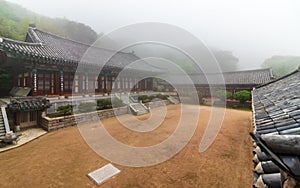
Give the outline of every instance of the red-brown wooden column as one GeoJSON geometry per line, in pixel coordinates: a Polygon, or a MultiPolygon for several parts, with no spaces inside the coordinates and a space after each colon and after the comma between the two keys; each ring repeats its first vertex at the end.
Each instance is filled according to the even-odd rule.
{"type": "Polygon", "coordinates": [[[20,125],[20,116],[19,118],[20,114],[21,113],[17,112],[15,114],[15,125],[18,126],[20,125]]]}

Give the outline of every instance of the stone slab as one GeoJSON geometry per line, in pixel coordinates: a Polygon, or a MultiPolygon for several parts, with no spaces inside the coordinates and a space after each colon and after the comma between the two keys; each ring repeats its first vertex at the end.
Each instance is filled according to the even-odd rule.
{"type": "Polygon", "coordinates": [[[115,167],[111,164],[110,163],[94,171],[86,175],[91,179],[98,185],[102,184],[103,183],[112,177],[120,173],[120,170],[115,167]]]}

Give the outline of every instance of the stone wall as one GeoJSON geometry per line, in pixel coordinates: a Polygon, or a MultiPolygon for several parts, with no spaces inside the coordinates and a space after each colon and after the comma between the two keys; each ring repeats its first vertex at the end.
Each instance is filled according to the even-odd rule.
{"type": "Polygon", "coordinates": [[[81,123],[98,121],[100,119],[104,119],[116,116],[117,115],[127,114],[129,111],[127,106],[125,107],[119,107],[121,108],[103,110],[94,112],[71,115],[63,117],[51,118],[44,116],[39,119],[39,125],[48,131],[57,130],[57,129],[72,126],[74,126],[81,123]]]}
{"type": "MultiPolygon", "coordinates": [[[[50,118],[45,116],[41,116],[38,121],[38,124],[46,130],[49,131],[57,130],[58,129],[76,125],[82,123],[91,122],[95,122],[99,120],[100,117],[100,119],[104,119],[116,116],[125,114],[130,113],[130,109],[126,106],[124,107],[119,107],[121,108],[103,110],[94,112],[79,114],[66,116],[64,117],[50,118]]],[[[162,102],[166,103],[164,104],[169,106],[170,102],[166,100],[166,101],[151,102],[147,104],[146,103],[146,107],[150,105],[151,108],[155,108],[161,106],[162,106],[162,102]]]]}

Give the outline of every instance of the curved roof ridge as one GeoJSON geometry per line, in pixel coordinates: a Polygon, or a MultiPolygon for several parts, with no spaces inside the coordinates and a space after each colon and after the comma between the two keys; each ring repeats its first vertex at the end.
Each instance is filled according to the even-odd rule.
{"type": "Polygon", "coordinates": [[[35,28],[30,27],[29,26],[28,31],[27,33],[34,42],[42,43],[42,41],[34,31],[35,28]]]}
{"type": "MultiPolygon", "coordinates": [[[[31,28],[32,33],[33,31],[35,36],[36,35],[38,35],[35,32],[36,31],[49,35],[56,38],[60,40],[64,40],[69,42],[76,43],[73,45],[80,45],[84,46],[88,48],[92,47],[93,48],[99,49],[112,52],[117,53],[130,54],[134,54],[129,52],[118,51],[111,49],[101,47],[93,45],[94,44],[89,44],[85,43],[70,39],[66,38],[62,36],[45,31],[42,30],[37,28],[31,28]]],[[[45,41],[43,41],[37,36],[38,39],[43,43],[45,43],[45,41]]]]}
{"type": "Polygon", "coordinates": [[[255,89],[258,88],[268,85],[283,79],[292,75],[298,72],[300,72],[300,67],[297,68],[297,69],[285,75],[273,80],[269,82],[255,87],[255,89]]]}
{"type": "Polygon", "coordinates": [[[225,71],[227,72],[221,72],[224,73],[235,73],[239,72],[237,73],[246,72],[260,71],[264,71],[271,70],[271,68],[264,68],[260,69],[252,69],[246,70],[232,71],[227,71],[229,72],[225,71]]]}
{"type": "MultiPolygon", "coordinates": [[[[2,40],[2,44],[3,42],[7,42],[21,45],[37,46],[41,46],[44,44],[35,42],[34,43],[21,41],[7,38],[3,37],[0,37],[3,41],[2,40]]],[[[1,41],[0,43],[1,45],[1,41]]]]}
{"type": "MultiPolygon", "coordinates": [[[[269,71],[271,76],[272,77],[273,77],[272,70],[271,68],[265,68],[261,69],[257,69],[243,70],[232,71],[224,72],[217,72],[203,73],[203,74],[207,75],[211,75],[226,74],[241,73],[251,72],[264,71],[269,71]]],[[[196,74],[200,74],[198,73],[190,73],[190,75],[196,74]]]]}
{"type": "Polygon", "coordinates": [[[48,35],[52,35],[50,36],[55,37],[61,40],[66,40],[70,42],[72,42],[83,45],[88,46],[90,47],[91,45],[77,41],[63,37],[56,34],[55,34],[41,30],[37,28],[31,28],[35,35],[38,35],[34,32],[37,31],[38,31],[48,35]]]}

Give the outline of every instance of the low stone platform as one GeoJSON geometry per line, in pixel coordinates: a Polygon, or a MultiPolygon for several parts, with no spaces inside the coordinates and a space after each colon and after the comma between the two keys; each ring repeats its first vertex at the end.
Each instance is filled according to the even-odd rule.
{"type": "Polygon", "coordinates": [[[2,152],[18,147],[27,143],[47,133],[48,132],[41,128],[30,128],[32,129],[28,129],[20,132],[23,134],[19,137],[19,141],[15,144],[7,145],[6,147],[0,148],[0,152],[2,152]]]}

